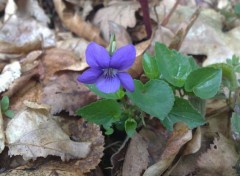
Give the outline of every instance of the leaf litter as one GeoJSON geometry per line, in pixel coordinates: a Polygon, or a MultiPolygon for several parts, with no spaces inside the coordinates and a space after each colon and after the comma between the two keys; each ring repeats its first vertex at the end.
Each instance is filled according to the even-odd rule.
{"type": "Polygon", "coordinates": [[[229,126],[229,113],[226,105],[219,100],[213,100],[207,104],[207,124],[191,131],[182,124],[177,124],[172,132],[168,132],[158,123],[149,123],[124,144],[121,135],[104,137],[99,125],[89,123],[75,116],[76,109],[95,101],[99,98],[86,87],[76,81],[77,76],[87,68],[85,57],[85,51],[88,44],[94,41],[106,47],[111,32],[116,34],[118,48],[122,46],[133,42],[137,50],[137,58],[134,65],[129,71],[132,76],[144,80],[142,65],[142,55],[146,51],[151,53],[155,42],[159,41],[186,54],[205,56],[206,60],[200,63],[206,66],[212,63],[224,62],[234,54],[239,55],[239,25],[237,19],[228,31],[222,31],[227,21],[226,17],[219,11],[225,8],[223,0],[214,3],[213,1],[199,3],[202,7],[197,18],[189,21],[197,8],[195,1],[179,1],[177,7],[171,15],[169,13],[177,1],[171,0],[158,2],[149,1],[149,7],[151,22],[153,29],[152,37],[146,41],[146,33],[144,25],[144,18],[140,3],[136,1],[93,1],[55,0],[51,3],[40,0],[14,1],[9,0],[0,2],[0,11],[4,13],[0,18],[0,90],[1,96],[8,95],[11,101],[11,108],[15,111],[14,119],[8,119],[0,113],[0,159],[6,161],[5,165],[0,164],[1,175],[69,175],[85,175],[103,173],[109,175],[112,165],[108,163],[111,156],[117,156],[112,158],[113,166],[112,175],[171,175],[176,176],[191,175],[236,175],[237,162],[239,158],[239,154],[235,147],[237,142],[231,138],[229,126]],[[123,143],[122,148],[118,151],[120,145],[114,145],[123,143]],[[160,23],[167,18],[167,23],[160,23]]]}

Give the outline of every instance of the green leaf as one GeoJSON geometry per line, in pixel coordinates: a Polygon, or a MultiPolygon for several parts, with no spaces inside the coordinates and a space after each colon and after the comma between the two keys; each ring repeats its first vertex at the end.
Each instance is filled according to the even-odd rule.
{"type": "Polygon", "coordinates": [[[199,126],[204,124],[205,122],[204,117],[195,109],[192,106],[187,100],[180,98],[177,97],[176,96],[174,105],[171,111],[166,118],[162,122],[165,127],[170,130],[173,130],[173,125],[177,122],[183,122],[188,125],[189,128],[191,129],[199,126]]]}
{"type": "Polygon", "coordinates": [[[213,64],[208,67],[212,67],[216,69],[221,69],[222,71],[222,77],[225,83],[226,81],[227,83],[228,86],[229,84],[229,89],[233,91],[237,88],[238,84],[237,86],[237,80],[236,75],[234,71],[234,67],[231,65],[224,63],[216,63],[218,64],[213,64]]]}
{"type": "Polygon", "coordinates": [[[107,94],[100,91],[99,91],[95,85],[96,84],[88,84],[88,85],[86,84],[87,87],[93,92],[97,95],[103,98],[110,99],[121,99],[125,94],[125,93],[121,87],[116,93],[111,93],[107,94]]]}
{"type": "Polygon", "coordinates": [[[216,69],[208,67],[204,67],[206,68],[200,68],[191,72],[187,78],[185,85],[185,87],[184,87],[186,91],[191,92],[193,91],[195,95],[203,99],[208,99],[214,97],[217,93],[220,87],[222,77],[222,73],[221,69],[216,69]]]}
{"type": "Polygon", "coordinates": [[[1,100],[1,108],[3,112],[7,111],[9,107],[9,98],[7,96],[3,96],[3,98],[1,100]]]}
{"type": "Polygon", "coordinates": [[[239,138],[240,136],[240,117],[237,113],[233,112],[235,113],[232,113],[231,122],[231,130],[235,136],[239,138]]]}
{"type": "Polygon", "coordinates": [[[4,112],[4,116],[5,115],[10,118],[13,118],[14,116],[14,112],[12,110],[8,110],[4,112]]]}
{"type": "Polygon", "coordinates": [[[116,101],[107,99],[104,99],[90,104],[77,110],[76,114],[86,119],[87,121],[95,123],[99,125],[103,125],[104,129],[105,128],[108,132],[112,124],[120,119],[122,111],[120,106],[116,101]]]}
{"type": "Polygon", "coordinates": [[[126,120],[125,123],[125,130],[128,136],[131,137],[135,134],[137,126],[137,123],[134,119],[130,118],[126,120]]]}
{"type": "Polygon", "coordinates": [[[192,57],[187,56],[183,55],[177,51],[168,49],[165,45],[158,43],[155,44],[156,59],[160,73],[164,76],[162,77],[168,81],[168,82],[177,87],[182,87],[184,84],[186,79],[190,72],[196,68],[196,64],[193,64],[194,61],[193,61],[192,57]]]}
{"type": "Polygon", "coordinates": [[[145,85],[140,82],[139,80],[135,80],[135,91],[132,93],[128,92],[126,93],[130,100],[142,110],[151,115],[163,120],[168,113],[170,112],[173,106],[174,102],[174,97],[173,92],[171,88],[165,81],[159,80],[152,80],[148,81],[145,85]]]}
{"type": "Polygon", "coordinates": [[[155,56],[151,56],[150,54],[146,53],[144,53],[143,58],[143,68],[146,75],[149,79],[158,79],[160,75],[156,61],[155,56]]]}

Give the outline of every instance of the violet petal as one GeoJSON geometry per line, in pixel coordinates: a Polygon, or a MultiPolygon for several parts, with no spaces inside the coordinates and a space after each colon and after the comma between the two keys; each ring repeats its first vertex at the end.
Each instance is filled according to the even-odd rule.
{"type": "Polygon", "coordinates": [[[80,83],[81,82],[87,84],[91,84],[96,83],[97,79],[101,76],[102,73],[103,75],[103,71],[99,69],[91,68],[89,68],[89,69],[82,73],[77,79],[80,83]]]}
{"type": "Polygon", "coordinates": [[[108,93],[113,93],[117,91],[120,87],[120,81],[117,76],[116,76],[112,78],[106,78],[103,76],[102,76],[97,80],[96,85],[96,86],[101,92],[108,93]]]}
{"type": "Polygon", "coordinates": [[[86,61],[90,67],[95,68],[102,68],[100,69],[108,68],[109,66],[110,60],[110,56],[106,49],[103,47],[94,42],[91,42],[88,46],[86,50],[86,61]]]}
{"type": "Polygon", "coordinates": [[[133,64],[135,60],[136,56],[136,50],[134,46],[130,44],[122,47],[117,50],[113,55],[110,62],[110,67],[113,68],[117,69],[121,71],[122,70],[128,70],[133,64]]]}
{"type": "Polygon", "coordinates": [[[121,84],[127,91],[132,92],[134,91],[134,82],[131,76],[126,72],[119,72],[117,75],[121,83],[121,84]]]}

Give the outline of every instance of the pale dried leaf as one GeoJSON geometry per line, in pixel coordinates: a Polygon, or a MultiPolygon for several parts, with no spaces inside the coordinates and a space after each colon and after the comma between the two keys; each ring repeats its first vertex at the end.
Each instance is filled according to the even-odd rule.
{"type": "Polygon", "coordinates": [[[21,73],[21,67],[19,62],[16,61],[12,63],[5,66],[0,76],[0,92],[2,92],[6,90],[10,87],[14,80],[15,80],[20,77],[21,73]]]}
{"type": "Polygon", "coordinates": [[[50,21],[49,17],[45,14],[44,10],[40,7],[38,1],[34,0],[18,0],[16,1],[17,7],[17,15],[24,16],[34,17],[37,21],[45,25],[46,26],[50,21]]]}
{"type": "Polygon", "coordinates": [[[104,39],[108,41],[109,39],[109,21],[114,21],[115,23],[120,25],[126,28],[129,27],[134,27],[136,24],[135,12],[141,7],[137,1],[111,1],[108,6],[99,10],[96,14],[93,21],[94,24],[100,27],[102,34],[103,32],[104,39]]]}
{"type": "Polygon", "coordinates": [[[84,173],[90,172],[93,168],[94,170],[101,160],[102,155],[103,157],[104,143],[104,136],[103,136],[99,126],[95,124],[91,124],[86,122],[82,119],[78,120],[68,117],[66,118],[62,119],[61,118],[60,123],[62,127],[67,134],[71,134],[71,138],[73,138],[75,142],[76,141],[83,142],[91,142],[91,150],[87,157],[82,159],[72,160],[71,160],[67,162],[63,162],[59,160],[53,159],[52,161],[51,159],[39,165],[37,161],[30,166],[29,167],[29,168],[34,167],[35,164],[40,168],[47,170],[55,171],[60,173],[62,172],[76,174],[74,173],[78,173],[80,176],[83,172],[84,173]]]}
{"type": "Polygon", "coordinates": [[[51,113],[54,114],[61,112],[63,110],[67,111],[71,115],[75,115],[76,110],[81,107],[90,103],[96,101],[96,95],[90,91],[87,87],[77,81],[77,76],[78,78],[79,74],[75,72],[65,71],[64,73],[56,75],[54,80],[50,81],[44,88],[42,98],[42,102],[51,106],[51,113]]]}
{"type": "Polygon", "coordinates": [[[1,110],[1,105],[0,107],[0,153],[4,150],[5,146],[5,139],[4,128],[3,124],[4,124],[1,110]]]}
{"type": "Polygon", "coordinates": [[[162,174],[171,164],[175,158],[182,146],[192,139],[192,134],[191,130],[188,130],[188,127],[185,125],[178,123],[177,123],[171,137],[169,139],[166,148],[163,153],[161,157],[160,161],[151,166],[144,172],[143,176],[158,176],[162,174]]]}
{"type": "Polygon", "coordinates": [[[210,145],[210,149],[206,152],[201,155],[197,163],[198,166],[200,171],[199,176],[215,175],[222,176],[226,176],[226,175],[230,176],[234,176],[236,175],[235,171],[236,172],[233,168],[239,158],[239,154],[237,152],[233,142],[222,135],[220,133],[219,139],[215,138],[213,142],[214,143],[210,145]]]}
{"type": "Polygon", "coordinates": [[[55,45],[55,34],[50,29],[38,22],[29,17],[30,18],[22,18],[15,15],[12,15],[9,20],[5,23],[1,29],[0,34],[0,51],[4,53],[18,54],[21,53],[28,53],[28,52],[36,49],[40,49],[53,46],[55,45]]]}
{"type": "Polygon", "coordinates": [[[101,38],[99,29],[94,26],[90,23],[86,22],[81,16],[80,17],[77,11],[75,11],[74,5],[69,3],[62,0],[54,0],[54,5],[57,12],[59,16],[62,21],[66,26],[70,30],[79,36],[88,39],[86,40],[94,41],[100,44],[105,46],[106,44],[106,42],[101,38]]]}
{"type": "Polygon", "coordinates": [[[85,51],[89,43],[89,42],[84,39],[80,38],[67,38],[69,39],[65,39],[57,42],[57,48],[62,48],[60,49],[68,50],[72,51],[81,61],[84,65],[84,62],[86,65],[85,55],[85,51]]]}
{"type": "Polygon", "coordinates": [[[149,156],[147,149],[147,143],[142,137],[142,136],[137,133],[133,136],[133,137],[128,147],[127,154],[126,152],[125,159],[123,165],[122,175],[125,176],[133,175],[136,176],[140,176],[145,169],[147,168],[149,160],[148,158],[149,156]]]}
{"type": "Polygon", "coordinates": [[[89,154],[90,150],[91,143],[87,142],[75,142],[70,140],[69,137],[53,119],[53,117],[44,109],[33,109],[28,107],[24,110],[20,111],[8,124],[6,130],[6,136],[9,149],[9,155],[23,155],[24,160],[28,160],[32,159],[34,160],[38,157],[45,157],[49,155],[60,156],[63,161],[73,159],[85,158],[89,154]]]}

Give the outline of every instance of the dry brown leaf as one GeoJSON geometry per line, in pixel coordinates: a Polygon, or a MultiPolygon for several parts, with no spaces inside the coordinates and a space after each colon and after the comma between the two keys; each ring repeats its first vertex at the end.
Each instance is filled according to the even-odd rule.
{"type": "Polygon", "coordinates": [[[8,89],[16,79],[20,77],[21,73],[21,67],[19,62],[18,61],[14,61],[16,62],[13,62],[5,66],[1,74],[0,75],[0,93],[8,89]]]}
{"type": "Polygon", "coordinates": [[[171,164],[175,158],[182,146],[192,139],[192,133],[190,129],[189,131],[187,126],[183,124],[177,123],[172,134],[167,143],[166,148],[161,156],[160,161],[151,166],[144,172],[143,176],[158,176],[162,174],[171,164]]]}
{"type": "MultiPolygon", "coordinates": [[[[104,145],[104,138],[98,125],[94,124],[87,123],[81,119],[79,120],[76,118],[67,117],[63,118],[59,117],[55,120],[57,120],[59,124],[66,134],[70,135],[71,139],[72,139],[76,142],[91,142],[91,150],[87,157],[82,159],[71,160],[67,162],[63,162],[58,158],[55,157],[39,158],[36,160],[31,162],[25,163],[20,162],[22,166],[17,168],[5,171],[2,175],[6,175],[6,173],[10,175],[42,175],[57,174],[65,176],[65,175],[78,176],[82,176],[82,175],[86,176],[90,174],[83,174],[91,171],[96,168],[100,161],[103,155],[104,145]]],[[[1,161],[0,164],[2,167],[1,161]]],[[[15,161],[18,162],[20,161],[15,161]]]]}
{"type": "Polygon", "coordinates": [[[41,102],[51,106],[51,113],[54,114],[61,112],[63,110],[67,111],[71,115],[75,115],[76,110],[81,107],[90,103],[96,101],[96,95],[89,90],[85,85],[81,84],[77,81],[77,77],[80,75],[76,72],[66,71],[64,71],[55,76],[55,78],[47,84],[44,88],[41,102]]]}
{"type": "Polygon", "coordinates": [[[120,25],[126,28],[129,27],[134,27],[136,24],[135,12],[141,7],[137,1],[113,1],[109,3],[107,7],[100,9],[96,14],[93,21],[94,24],[100,27],[102,34],[103,32],[104,39],[108,41],[109,39],[109,21],[114,21],[115,23],[120,25]]]}
{"type": "Polygon", "coordinates": [[[66,26],[70,30],[79,36],[88,39],[86,40],[94,41],[104,46],[106,46],[106,42],[101,38],[99,29],[94,26],[90,23],[86,22],[81,16],[80,17],[77,11],[75,11],[74,5],[68,2],[66,2],[62,0],[54,0],[54,5],[57,12],[59,16],[62,21],[66,26]]]}
{"type": "Polygon", "coordinates": [[[132,138],[125,156],[125,159],[123,165],[122,176],[130,176],[128,175],[140,176],[145,169],[147,168],[149,160],[148,158],[149,156],[147,149],[147,143],[142,137],[142,136],[137,133],[132,137],[132,138]]]}
{"type": "Polygon", "coordinates": [[[11,98],[11,109],[15,110],[19,110],[23,108],[24,106],[23,102],[26,100],[34,102],[36,102],[40,103],[40,101],[42,94],[43,89],[41,85],[37,82],[34,80],[29,80],[22,89],[19,89],[17,94],[16,94],[12,97],[11,98]]]}
{"type": "Polygon", "coordinates": [[[0,33],[0,52],[13,54],[26,53],[33,50],[39,49],[50,47],[55,45],[55,35],[50,29],[34,20],[29,17],[30,18],[22,18],[15,15],[14,15],[10,17],[10,18],[2,27],[0,33]]]}
{"type": "Polygon", "coordinates": [[[9,155],[22,155],[24,160],[28,160],[32,159],[34,160],[38,157],[45,157],[49,155],[60,156],[63,161],[73,159],[85,158],[90,151],[91,142],[75,142],[70,140],[68,135],[64,132],[45,108],[44,106],[38,105],[39,108],[32,109],[30,106],[16,114],[14,118],[8,123],[6,130],[6,136],[9,149],[9,155]]]}
{"type": "Polygon", "coordinates": [[[0,109],[0,153],[4,150],[5,146],[5,138],[4,129],[4,125],[2,124],[4,124],[2,115],[1,108],[0,109]]]}
{"type": "Polygon", "coordinates": [[[238,158],[239,160],[239,155],[236,150],[234,143],[230,140],[225,137],[221,134],[219,134],[219,139],[215,138],[213,142],[214,143],[210,145],[210,149],[206,152],[201,155],[199,159],[197,164],[199,168],[200,173],[197,175],[206,176],[214,175],[223,176],[235,176],[236,174],[236,170],[234,169],[233,168],[237,162],[238,158]]]}
{"type": "Polygon", "coordinates": [[[44,53],[40,50],[37,50],[33,51],[28,54],[26,54],[28,55],[20,60],[21,65],[21,69],[22,73],[28,72],[29,71],[33,69],[39,65],[39,61],[38,58],[44,53]]]}
{"type": "Polygon", "coordinates": [[[43,78],[44,76],[43,82],[44,84],[48,83],[48,82],[54,74],[55,73],[67,67],[77,63],[77,57],[71,52],[70,51],[61,49],[53,48],[54,49],[47,50],[42,58],[44,73],[43,78]]]}

